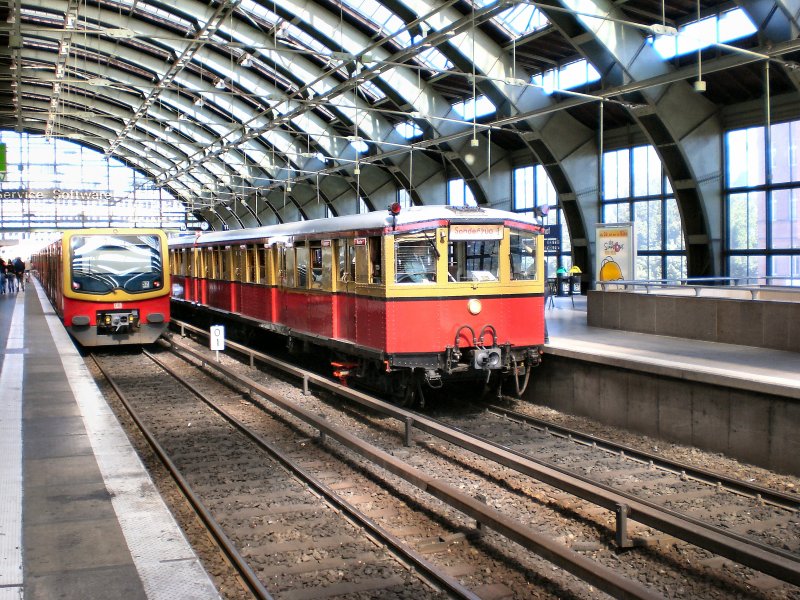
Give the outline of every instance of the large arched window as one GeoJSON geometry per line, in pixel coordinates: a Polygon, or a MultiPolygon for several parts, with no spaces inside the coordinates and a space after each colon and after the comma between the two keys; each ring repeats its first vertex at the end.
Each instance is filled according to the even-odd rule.
{"type": "Polygon", "coordinates": [[[686,256],[680,215],[675,197],[657,154],[652,146],[639,146],[603,153],[603,190],[601,219],[603,223],[619,223],[633,221],[637,243],[636,280],[677,279],[686,277],[686,256]]]}
{"type": "Polygon", "coordinates": [[[513,195],[512,204],[514,212],[531,213],[535,207],[547,206],[551,208],[543,222],[547,228],[545,242],[545,253],[547,264],[547,273],[554,277],[559,267],[568,269],[572,267],[571,240],[568,228],[554,188],[542,165],[514,168],[513,177],[513,195]]]}
{"type": "Polygon", "coordinates": [[[187,213],[183,204],[166,191],[155,187],[148,177],[115,159],[106,157],[99,152],[62,139],[47,139],[43,136],[2,130],[0,140],[6,146],[7,168],[5,179],[0,184],[0,230],[5,239],[30,238],[32,229],[62,229],[125,226],[154,227],[177,231],[199,225],[193,216],[187,213]]]}
{"type": "Polygon", "coordinates": [[[730,131],[725,135],[726,185],[726,263],[728,276],[748,278],[750,283],[766,283],[782,285],[797,285],[800,281],[800,120],[770,125],[769,145],[766,139],[766,128],[762,126],[730,131]]]}

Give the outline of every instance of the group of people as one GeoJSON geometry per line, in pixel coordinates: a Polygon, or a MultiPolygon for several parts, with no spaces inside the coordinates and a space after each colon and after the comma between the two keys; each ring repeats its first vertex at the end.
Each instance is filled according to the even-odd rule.
{"type": "Polygon", "coordinates": [[[11,293],[25,290],[25,276],[26,266],[19,256],[14,259],[7,261],[0,257],[0,294],[11,293]]]}

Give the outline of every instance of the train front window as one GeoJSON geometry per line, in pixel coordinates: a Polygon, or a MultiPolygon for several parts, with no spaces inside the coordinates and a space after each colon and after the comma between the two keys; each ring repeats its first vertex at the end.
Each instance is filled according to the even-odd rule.
{"type": "Polygon", "coordinates": [[[498,281],[498,276],[499,260],[498,260],[500,240],[460,240],[450,242],[448,252],[448,280],[457,282],[466,281],[498,281]]]}
{"type": "Polygon", "coordinates": [[[160,288],[163,284],[163,270],[160,238],[154,235],[92,235],[90,236],[73,236],[71,242],[71,285],[73,290],[88,293],[105,293],[117,289],[133,293],[150,291],[160,288]]]}
{"type": "Polygon", "coordinates": [[[435,241],[435,232],[426,235],[425,231],[421,234],[397,236],[395,242],[395,263],[396,283],[436,283],[436,265],[439,254],[435,241]]]}
{"type": "Polygon", "coordinates": [[[536,238],[533,233],[518,231],[510,233],[510,250],[511,276],[512,280],[532,280],[537,278],[536,265],[536,238]]]}

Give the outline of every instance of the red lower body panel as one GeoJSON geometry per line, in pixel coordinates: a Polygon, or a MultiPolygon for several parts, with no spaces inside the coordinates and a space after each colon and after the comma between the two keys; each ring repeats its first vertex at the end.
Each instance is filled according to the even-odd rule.
{"type": "Polygon", "coordinates": [[[331,294],[321,292],[289,290],[265,286],[210,280],[207,285],[207,303],[193,296],[200,286],[193,282],[174,277],[184,291],[183,299],[201,303],[213,308],[236,312],[245,316],[288,327],[297,332],[349,342],[361,347],[384,351],[388,354],[438,353],[455,344],[457,333],[459,348],[473,347],[473,334],[487,346],[509,344],[514,347],[538,346],[544,344],[544,298],[540,295],[480,298],[481,312],[474,316],[467,309],[469,298],[429,298],[395,300],[377,299],[364,296],[331,294]]]}

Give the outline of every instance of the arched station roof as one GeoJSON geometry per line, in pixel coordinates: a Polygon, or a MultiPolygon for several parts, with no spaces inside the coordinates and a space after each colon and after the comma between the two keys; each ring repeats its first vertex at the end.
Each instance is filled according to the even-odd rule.
{"type": "Polygon", "coordinates": [[[70,138],[126,162],[169,190],[216,229],[281,222],[288,203],[303,217],[349,212],[345,198],[358,198],[374,209],[373,197],[390,185],[407,189],[414,204],[442,203],[419,192],[426,181],[442,168],[463,178],[479,205],[492,205],[491,164],[528,154],[545,167],[566,213],[577,263],[585,265],[598,194],[598,152],[605,130],[624,130],[656,147],[676,195],[683,222],[690,275],[712,274],[721,225],[719,138],[727,105],[761,101],[768,87],[770,97],[796,97],[800,87],[800,0],[548,0],[532,2],[468,0],[179,0],[5,0],[0,17],[0,128],[70,138]],[[691,43],[692,27],[715,26],[732,15],[748,18],[753,30],[734,41],[717,43],[693,52],[659,53],[656,46],[691,43]],[[575,88],[552,88],[547,77],[579,68],[597,74],[575,88]],[[469,115],[479,96],[495,108],[483,116],[469,115]]]}

